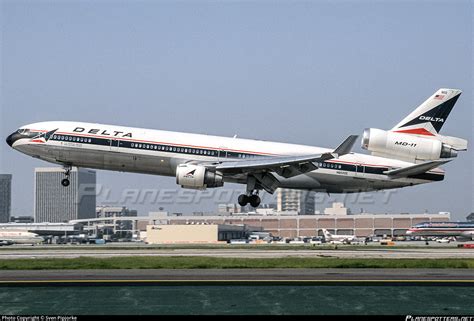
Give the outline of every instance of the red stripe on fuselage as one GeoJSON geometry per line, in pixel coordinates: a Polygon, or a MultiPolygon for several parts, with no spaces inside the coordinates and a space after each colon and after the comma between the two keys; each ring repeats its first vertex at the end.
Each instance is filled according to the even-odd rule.
{"type": "MultiPolygon", "coordinates": [[[[265,156],[287,156],[289,155],[284,155],[268,153],[249,151],[244,150],[226,149],[221,149],[213,147],[173,143],[152,141],[134,139],[124,138],[119,138],[111,136],[96,135],[82,134],[74,132],[73,133],[67,132],[57,132],[54,134],[61,135],[73,135],[82,137],[101,138],[121,140],[125,141],[155,144],[170,145],[183,147],[208,149],[218,151],[218,150],[236,152],[250,153],[257,154],[265,156]]],[[[358,165],[362,166],[391,168],[393,166],[385,165],[379,165],[363,163],[352,162],[348,161],[344,161],[337,159],[339,160],[328,160],[327,162],[346,164],[358,165]]],[[[434,171],[435,172],[428,171],[427,173],[439,174],[444,175],[444,172],[440,172],[434,171]]],[[[49,132],[46,130],[35,130],[31,129],[31,131],[44,132],[49,132]]]]}
{"type": "Polygon", "coordinates": [[[414,134],[419,135],[434,136],[436,136],[427,130],[423,128],[414,128],[416,129],[398,130],[393,132],[399,133],[414,134]]]}

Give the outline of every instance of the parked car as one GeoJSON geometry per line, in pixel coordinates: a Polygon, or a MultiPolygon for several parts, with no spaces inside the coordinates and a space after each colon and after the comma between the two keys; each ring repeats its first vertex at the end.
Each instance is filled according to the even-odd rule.
{"type": "Polygon", "coordinates": [[[230,244],[247,244],[250,242],[246,239],[233,239],[228,242],[230,244]]]}

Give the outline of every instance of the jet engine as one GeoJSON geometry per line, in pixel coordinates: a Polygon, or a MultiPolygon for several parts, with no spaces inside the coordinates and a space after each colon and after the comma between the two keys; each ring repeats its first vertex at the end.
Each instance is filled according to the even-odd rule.
{"type": "Polygon", "coordinates": [[[372,154],[376,156],[391,157],[401,159],[414,161],[419,160],[437,160],[441,158],[450,158],[457,157],[457,150],[453,149],[450,145],[444,143],[435,137],[431,138],[425,138],[414,135],[393,132],[372,128],[364,129],[361,147],[372,152],[372,154]]]}
{"type": "Polygon", "coordinates": [[[223,178],[222,174],[218,172],[209,170],[209,169],[203,166],[198,165],[186,164],[182,164],[177,167],[176,172],[176,182],[184,188],[195,189],[203,189],[216,187],[220,187],[224,185],[223,178]]]}

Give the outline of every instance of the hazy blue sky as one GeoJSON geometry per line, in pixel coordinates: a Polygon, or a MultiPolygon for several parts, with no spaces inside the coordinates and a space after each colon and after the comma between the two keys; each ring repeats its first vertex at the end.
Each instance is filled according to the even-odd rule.
{"type": "MultiPolygon", "coordinates": [[[[288,2],[248,1],[244,2],[72,1],[3,1],[1,5],[1,108],[0,135],[5,137],[22,125],[45,120],[74,120],[230,136],[237,134],[242,137],[333,147],[349,134],[361,134],[365,127],[389,129],[440,87],[460,88],[464,91],[442,132],[473,140],[472,82],[472,4],[468,1],[402,1],[288,2]]],[[[473,208],[473,147],[446,166],[446,181],[398,190],[386,204],[378,193],[374,202],[348,202],[354,211],[397,212],[451,211],[454,219],[463,219],[473,208]]],[[[50,165],[13,151],[2,140],[0,147],[0,172],[13,173],[13,215],[31,215],[33,208],[33,167],[50,165]]],[[[124,188],[176,188],[174,178],[169,178],[99,171],[98,181],[118,196],[124,188]]],[[[161,205],[146,203],[132,206],[143,214],[161,205]]],[[[194,210],[211,210],[216,205],[203,201],[194,210]]],[[[194,207],[165,205],[166,209],[191,211],[194,207]]],[[[338,196],[332,196],[316,207],[322,208],[338,196]]]]}

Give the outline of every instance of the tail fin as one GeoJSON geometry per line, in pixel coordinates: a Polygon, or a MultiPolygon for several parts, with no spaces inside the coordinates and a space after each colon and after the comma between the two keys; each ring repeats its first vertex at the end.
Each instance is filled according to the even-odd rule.
{"type": "Polygon", "coordinates": [[[327,229],[322,229],[323,233],[325,238],[331,238],[332,235],[331,234],[327,229]]]}
{"type": "Polygon", "coordinates": [[[443,88],[440,89],[425,101],[411,113],[395,126],[390,131],[410,134],[421,135],[434,136],[438,134],[460,95],[463,91],[456,89],[449,89],[443,88]]]}

